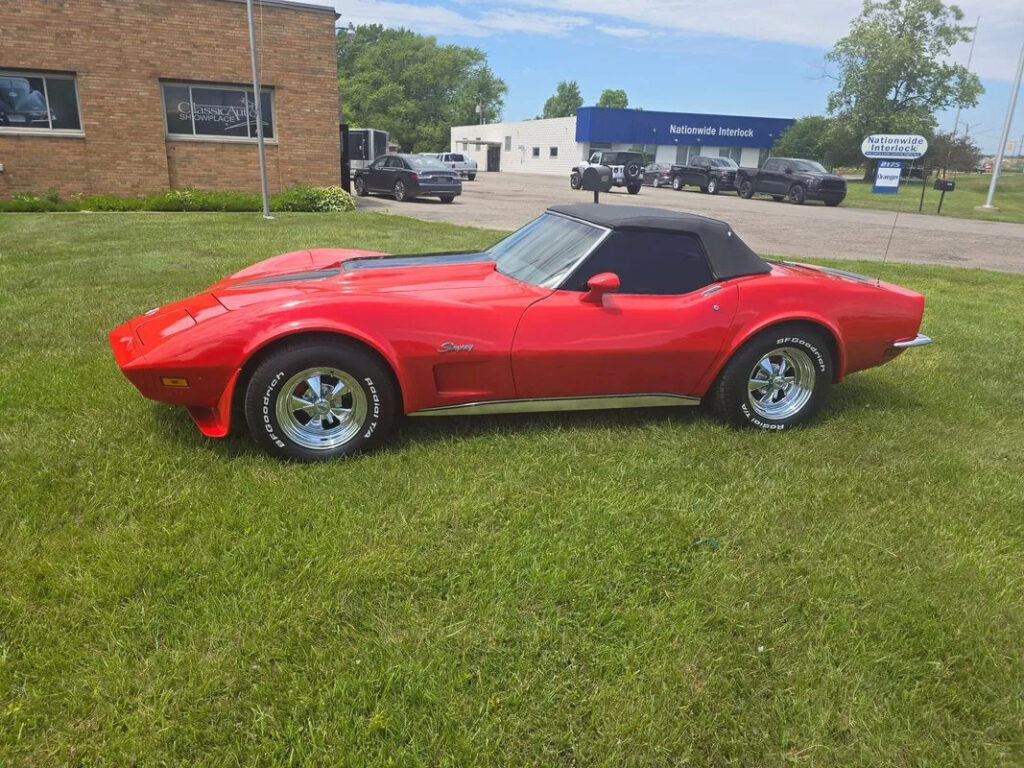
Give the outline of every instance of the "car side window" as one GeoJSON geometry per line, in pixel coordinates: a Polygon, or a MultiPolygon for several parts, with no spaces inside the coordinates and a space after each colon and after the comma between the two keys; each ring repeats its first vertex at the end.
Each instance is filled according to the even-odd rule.
{"type": "Polygon", "coordinates": [[[587,281],[595,275],[604,272],[613,272],[620,278],[620,294],[653,295],[683,295],[704,287],[714,282],[700,239],[691,233],[618,231],[613,233],[563,284],[563,290],[587,291],[587,281]]]}
{"type": "Polygon", "coordinates": [[[386,157],[382,157],[376,159],[371,163],[369,167],[374,170],[379,169],[383,167],[387,159],[386,157]]]}
{"type": "Polygon", "coordinates": [[[589,163],[594,164],[599,164],[601,160],[601,156],[600,153],[593,153],[590,158],[589,163]]]}
{"type": "Polygon", "coordinates": [[[771,159],[765,160],[762,170],[767,171],[774,171],[779,170],[779,165],[778,161],[771,159]]]}

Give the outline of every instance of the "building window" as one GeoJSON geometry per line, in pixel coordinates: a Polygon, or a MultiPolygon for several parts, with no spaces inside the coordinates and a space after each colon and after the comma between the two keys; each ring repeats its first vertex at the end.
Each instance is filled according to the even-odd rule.
{"type": "Polygon", "coordinates": [[[504,145],[505,151],[511,151],[512,147],[512,136],[504,136],[504,145]]]}
{"type": "MultiPolygon", "coordinates": [[[[198,84],[164,83],[162,87],[167,135],[177,137],[188,136],[223,139],[251,139],[257,136],[256,112],[252,90],[235,87],[198,84]]],[[[273,139],[275,135],[273,101],[273,90],[261,88],[261,106],[264,138],[273,139]]]]}
{"type": "Polygon", "coordinates": [[[728,157],[739,165],[742,153],[742,147],[724,147],[719,149],[719,157],[728,157]]]}
{"type": "Polygon", "coordinates": [[[0,71],[0,131],[5,129],[51,131],[69,131],[80,132],[81,128],[76,77],[71,75],[36,74],[0,71]]]}
{"type": "Polygon", "coordinates": [[[541,157],[540,156],[540,148],[538,147],[533,147],[532,150],[532,157],[537,158],[541,157]]]}
{"type": "Polygon", "coordinates": [[[558,146],[553,146],[549,148],[549,158],[558,158],[558,146]]]}

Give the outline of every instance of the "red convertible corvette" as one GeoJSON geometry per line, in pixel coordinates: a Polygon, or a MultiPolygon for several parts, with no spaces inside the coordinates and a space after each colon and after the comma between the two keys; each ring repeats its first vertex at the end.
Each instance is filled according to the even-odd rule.
{"type": "Polygon", "coordinates": [[[186,406],[203,435],[221,438],[242,415],[257,443],[274,455],[302,460],[326,459],[373,447],[384,441],[399,413],[417,416],[692,405],[706,399],[719,417],[736,424],[780,431],[807,421],[821,409],[832,385],[850,373],[887,362],[906,348],[930,342],[920,334],[924,297],[900,287],[836,269],[762,260],[723,222],[694,215],[645,207],[575,204],[554,207],[484,252],[395,256],[356,250],[306,250],[273,257],[232,275],[193,297],[148,311],[110,332],[110,341],[120,369],[147,398],[186,406]]]}

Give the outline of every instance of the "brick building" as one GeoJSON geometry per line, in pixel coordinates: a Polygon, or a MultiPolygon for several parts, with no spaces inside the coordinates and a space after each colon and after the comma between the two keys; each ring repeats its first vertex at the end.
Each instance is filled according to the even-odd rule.
{"type": "MultiPolygon", "coordinates": [[[[182,187],[259,191],[259,176],[247,18],[245,0],[18,0],[3,5],[0,53],[0,196],[55,189],[61,194],[137,194],[182,187]]],[[[271,192],[296,184],[328,185],[340,183],[339,119],[333,9],[283,0],[258,0],[255,12],[257,45],[260,53],[262,109],[271,192]]]]}

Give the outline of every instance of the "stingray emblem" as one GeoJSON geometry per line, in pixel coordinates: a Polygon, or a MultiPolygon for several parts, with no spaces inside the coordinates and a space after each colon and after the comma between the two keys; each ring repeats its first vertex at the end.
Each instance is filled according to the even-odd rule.
{"type": "Polygon", "coordinates": [[[448,341],[450,342],[445,342],[439,347],[438,351],[439,353],[460,352],[469,352],[473,350],[474,346],[473,344],[458,344],[448,341]]]}

